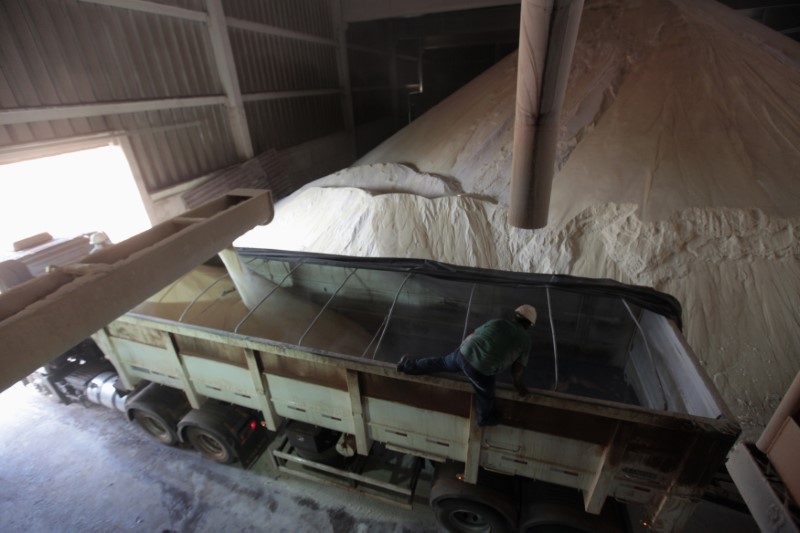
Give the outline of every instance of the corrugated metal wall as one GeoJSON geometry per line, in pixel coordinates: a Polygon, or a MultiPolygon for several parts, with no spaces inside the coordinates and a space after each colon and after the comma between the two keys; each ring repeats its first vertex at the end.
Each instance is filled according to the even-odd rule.
{"type": "MultiPolygon", "coordinates": [[[[225,96],[206,21],[194,20],[76,0],[1,0],[0,5],[0,147],[106,132],[127,132],[147,191],[158,191],[239,162],[228,110],[222,97],[210,105],[189,106],[185,103],[164,109],[32,122],[3,121],[3,112],[57,106],[90,106],[94,104],[225,96]]],[[[224,0],[223,5],[229,24],[228,31],[254,152],[296,145],[344,128],[331,0],[224,0]],[[268,26],[254,29],[232,26],[231,18],[268,26]],[[276,28],[290,31],[285,35],[268,33],[276,28]],[[277,91],[293,91],[280,97],[268,94],[277,91]]],[[[161,0],[143,3],[206,12],[206,0],[161,0]]]]}
{"type": "Polygon", "coordinates": [[[225,12],[232,17],[251,21],[327,38],[334,39],[334,28],[330,3],[314,0],[270,0],[266,1],[250,0],[225,0],[225,12]]]}

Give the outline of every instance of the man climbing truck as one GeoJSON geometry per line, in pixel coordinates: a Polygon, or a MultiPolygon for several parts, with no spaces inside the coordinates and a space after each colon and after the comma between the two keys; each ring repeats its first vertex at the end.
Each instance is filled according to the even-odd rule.
{"type": "Polygon", "coordinates": [[[494,410],[495,375],[510,366],[513,384],[520,395],[527,395],[528,391],[523,379],[523,371],[528,359],[531,343],[526,330],[535,324],[537,316],[536,309],[532,306],[526,304],[518,307],[514,312],[513,320],[497,319],[491,320],[480,326],[462,342],[458,348],[446,356],[420,359],[413,359],[404,355],[397,365],[397,370],[410,375],[421,375],[440,372],[462,372],[475,389],[478,426],[489,426],[498,425],[500,418],[494,410]]]}
{"type": "MultiPolygon", "coordinates": [[[[412,259],[371,259],[239,248],[191,270],[91,336],[101,352],[91,351],[91,364],[81,364],[81,354],[72,353],[73,362],[55,367],[45,388],[65,392],[62,396],[117,406],[159,442],[193,447],[214,461],[252,464],[269,442],[267,456],[281,473],[336,480],[346,487],[410,507],[424,461],[433,466],[430,502],[442,526],[453,531],[528,531],[557,526],[588,532],[645,522],[652,530],[680,530],[740,432],[682,335],[679,304],[669,296],[650,289],[601,280],[470,268],[412,259]],[[531,350],[520,381],[531,391],[523,398],[500,373],[496,385],[497,426],[479,427],[473,386],[459,375],[421,376],[396,372],[402,353],[447,353],[477,327],[507,311],[508,302],[526,301],[540,313],[530,333],[531,350]],[[409,465],[417,474],[383,477],[372,475],[375,461],[388,457],[382,465],[409,465]],[[338,461],[340,455],[354,456],[351,462],[338,461]]],[[[146,249],[128,254],[125,241],[86,258],[87,262],[113,258],[157,267],[146,249]]],[[[222,249],[230,242],[228,233],[215,233],[215,215],[203,219],[207,239],[222,249]]],[[[118,263],[110,262],[86,275],[106,280],[118,263]]],[[[174,223],[172,229],[196,222],[199,217],[174,223]]],[[[89,279],[82,279],[80,290],[91,291],[89,279]]],[[[146,244],[166,253],[151,236],[146,244]]],[[[168,244],[177,245],[181,237],[170,234],[168,244]]]]}

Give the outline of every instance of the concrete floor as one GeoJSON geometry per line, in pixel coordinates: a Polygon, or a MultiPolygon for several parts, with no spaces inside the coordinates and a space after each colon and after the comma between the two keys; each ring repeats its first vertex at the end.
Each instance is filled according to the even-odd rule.
{"type": "Polygon", "coordinates": [[[284,475],[277,479],[264,457],[248,472],[237,466],[218,465],[191,451],[167,447],[155,442],[120,413],[100,407],[87,409],[79,405],[59,405],[30,388],[17,385],[0,394],[0,532],[136,531],[159,532],[235,531],[314,532],[400,532],[437,531],[433,513],[423,500],[411,511],[319,484],[284,475]]]}
{"type": "MultiPolygon", "coordinates": [[[[424,493],[417,498],[413,512],[339,489],[274,472],[265,456],[248,471],[207,461],[193,451],[167,447],[156,443],[120,413],[101,407],[85,408],[80,405],[60,405],[19,384],[0,394],[0,532],[142,531],[153,532],[244,531],[295,532],[439,532],[424,493]]],[[[750,517],[705,504],[697,510],[687,531],[759,531],[750,517]]]]}

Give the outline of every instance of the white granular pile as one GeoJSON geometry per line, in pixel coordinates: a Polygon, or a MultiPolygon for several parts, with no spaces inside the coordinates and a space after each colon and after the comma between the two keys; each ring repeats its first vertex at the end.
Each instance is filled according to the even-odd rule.
{"type": "Polygon", "coordinates": [[[275,221],[240,238],[235,245],[356,255],[430,258],[456,264],[521,271],[600,277],[649,286],[676,296],[684,306],[684,332],[705,369],[744,428],[745,438],[756,438],[800,367],[800,92],[800,45],[713,2],[702,0],[587,0],[562,117],[558,172],[554,180],[549,227],[533,232],[506,225],[514,111],[516,55],[505,59],[361,159],[357,165],[311,184],[278,204],[275,221]]]}

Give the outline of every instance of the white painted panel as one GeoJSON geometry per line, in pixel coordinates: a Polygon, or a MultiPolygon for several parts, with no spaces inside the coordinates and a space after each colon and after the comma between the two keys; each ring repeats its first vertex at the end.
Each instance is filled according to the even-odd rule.
{"type": "Polygon", "coordinates": [[[302,421],[339,431],[354,433],[354,428],[349,395],[346,391],[267,374],[266,377],[276,413],[289,419],[302,421]]]}
{"type": "Polygon", "coordinates": [[[259,408],[257,393],[249,370],[238,367],[229,363],[224,363],[193,356],[183,355],[182,358],[189,378],[198,394],[220,400],[255,409],[259,408]]]}
{"type": "Polygon", "coordinates": [[[160,348],[149,345],[138,343],[125,339],[112,337],[111,340],[121,362],[129,373],[151,381],[181,388],[179,378],[181,371],[175,358],[169,354],[165,348],[160,348]]]}
{"type": "Polygon", "coordinates": [[[370,437],[377,441],[396,445],[404,448],[421,451],[433,455],[463,461],[466,457],[466,441],[469,430],[469,420],[461,417],[373,398],[366,398],[365,409],[370,437]]]}
{"type": "Polygon", "coordinates": [[[585,488],[602,464],[603,446],[543,433],[504,426],[497,426],[485,429],[481,458],[481,466],[511,474],[518,474],[578,488],[585,488]]]}
{"type": "Polygon", "coordinates": [[[489,470],[496,471],[512,475],[518,475],[549,482],[578,489],[584,489],[588,487],[589,481],[593,478],[588,474],[579,472],[572,468],[551,464],[538,460],[522,457],[512,454],[484,449],[481,453],[481,466],[489,470]]]}

